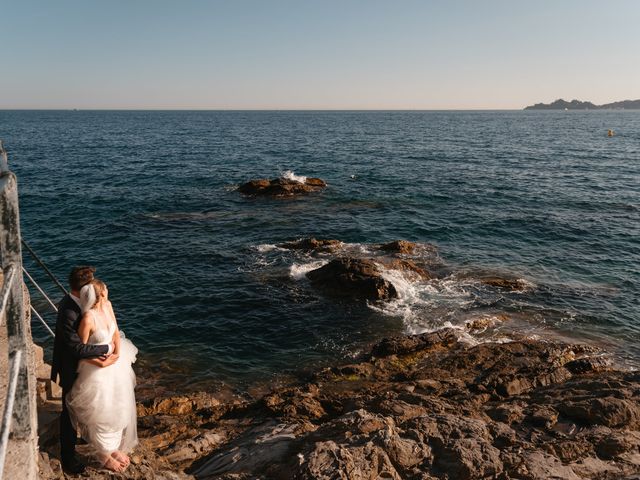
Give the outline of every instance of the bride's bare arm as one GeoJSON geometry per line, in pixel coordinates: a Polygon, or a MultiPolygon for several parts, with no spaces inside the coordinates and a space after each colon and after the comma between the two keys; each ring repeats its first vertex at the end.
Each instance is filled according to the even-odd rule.
{"type": "Polygon", "coordinates": [[[94,328],[94,323],[92,317],[88,313],[84,313],[81,318],[78,329],[78,335],[84,344],[88,343],[89,338],[94,328]]]}
{"type": "MultiPolygon", "coordinates": [[[[78,329],[78,335],[84,344],[88,343],[89,338],[91,334],[95,327],[94,322],[92,318],[89,314],[85,313],[82,317],[78,329]]],[[[94,365],[101,367],[105,367],[110,365],[116,361],[117,357],[111,358],[114,355],[110,355],[106,360],[102,360],[98,358],[84,359],[83,361],[87,362],[94,365]]]]}
{"type": "MultiPolygon", "coordinates": [[[[82,343],[86,344],[88,341],[94,327],[94,323],[92,317],[86,313],[81,317],[80,323],[78,329],[78,335],[80,338],[82,343]]],[[[102,366],[102,361],[96,358],[90,359],[84,359],[84,361],[98,366],[102,366]]]]}

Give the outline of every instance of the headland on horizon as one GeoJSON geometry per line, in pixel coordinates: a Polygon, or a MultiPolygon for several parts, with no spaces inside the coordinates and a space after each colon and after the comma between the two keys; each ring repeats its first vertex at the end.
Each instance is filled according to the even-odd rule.
{"type": "Polygon", "coordinates": [[[640,109],[640,100],[628,100],[618,101],[601,105],[597,105],[589,101],[581,101],[576,99],[569,101],[563,99],[559,99],[548,104],[542,103],[538,103],[525,107],[524,110],[636,110],[640,109]]]}

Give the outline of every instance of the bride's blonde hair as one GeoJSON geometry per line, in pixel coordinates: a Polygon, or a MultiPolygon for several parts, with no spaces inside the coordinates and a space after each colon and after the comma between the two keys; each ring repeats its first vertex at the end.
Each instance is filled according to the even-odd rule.
{"type": "Polygon", "coordinates": [[[96,278],[95,278],[89,283],[93,286],[95,293],[95,300],[94,304],[89,309],[95,308],[102,298],[103,294],[106,290],[106,284],[102,281],[96,278]]]}

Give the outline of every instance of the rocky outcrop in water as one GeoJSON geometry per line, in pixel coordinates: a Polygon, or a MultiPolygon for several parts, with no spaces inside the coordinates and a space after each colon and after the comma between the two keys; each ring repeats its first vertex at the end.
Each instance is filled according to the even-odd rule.
{"type": "Polygon", "coordinates": [[[340,240],[330,239],[317,239],[312,237],[310,238],[305,238],[283,243],[277,245],[278,247],[293,250],[300,250],[310,252],[314,251],[319,252],[331,252],[339,248],[344,244],[340,240]]]}
{"type": "Polygon", "coordinates": [[[336,296],[357,298],[369,300],[389,300],[398,296],[397,291],[393,284],[382,277],[382,272],[378,264],[372,260],[347,257],[341,257],[333,260],[327,264],[306,274],[313,286],[328,294],[336,296]]]}
{"type": "Polygon", "coordinates": [[[512,291],[522,291],[526,289],[528,285],[525,281],[521,279],[501,277],[497,276],[481,276],[477,279],[483,284],[507,290],[512,291]]]}
{"type": "Polygon", "coordinates": [[[285,178],[251,180],[239,186],[238,191],[246,195],[253,196],[289,197],[321,191],[327,186],[326,182],[318,178],[307,177],[304,182],[285,178]]]}
{"type": "Polygon", "coordinates": [[[397,240],[383,244],[382,243],[379,247],[381,250],[393,253],[406,254],[412,254],[416,249],[418,245],[416,243],[403,240],[397,240]]]}

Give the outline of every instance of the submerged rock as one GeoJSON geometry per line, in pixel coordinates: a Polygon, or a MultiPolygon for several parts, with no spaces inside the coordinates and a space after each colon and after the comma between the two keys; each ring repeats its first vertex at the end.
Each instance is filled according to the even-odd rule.
{"type": "Polygon", "coordinates": [[[304,182],[285,178],[251,180],[239,186],[238,191],[246,195],[255,196],[288,197],[320,191],[324,189],[327,185],[322,179],[307,177],[304,182]]]}
{"type": "Polygon", "coordinates": [[[342,297],[346,296],[370,300],[389,300],[398,296],[396,289],[391,283],[383,278],[381,270],[377,263],[373,260],[348,257],[344,257],[333,260],[322,267],[311,271],[305,274],[314,286],[328,294],[342,297]]]}
{"type": "Polygon", "coordinates": [[[311,237],[313,238],[306,238],[280,244],[277,245],[278,247],[293,250],[316,251],[332,251],[341,247],[344,243],[339,240],[331,239],[318,239],[311,237]]]}
{"type": "Polygon", "coordinates": [[[517,279],[494,276],[485,276],[478,279],[483,284],[499,288],[512,291],[521,291],[525,290],[528,286],[527,282],[521,279],[517,279]]]}

